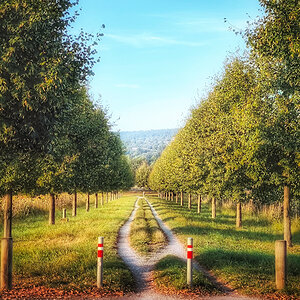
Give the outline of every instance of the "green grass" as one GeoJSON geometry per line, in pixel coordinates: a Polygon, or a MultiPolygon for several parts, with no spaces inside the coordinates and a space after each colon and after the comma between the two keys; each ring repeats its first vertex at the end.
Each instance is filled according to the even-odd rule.
{"type": "Polygon", "coordinates": [[[114,292],[134,290],[134,281],[131,273],[117,254],[116,244],[119,228],[128,218],[133,208],[136,196],[127,196],[107,204],[97,209],[91,208],[89,212],[85,212],[85,207],[79,207],[77,217],[72,217],[68,214],[69,222],[62,222],[60,210],[56,214],[56,225],[48,225],[48,216],[43,214],[13,220],[13,239],[14,243],[13,264],[13,277],[14,286],[23,285],[21,286],[39,285],[64,289],[77,289],[82,290],[93,288],[96,284],[97,240],[98,236],[104,236],[104,291],[114,292]]]}
{"type": "Polygon", "coordinates": [[[163,233],[153,215],[149,206],[145,200],[141,198],[139,201],[139,207],[137,211],[134,219],[131,225],[130,232],[130,244],[139,254],[146,255],[156,251],[160,248],[164,246],[166,242],[166,238],[163,233]]]}
{"type": "Polygon", "coordinates": [[[154,269],[153,276],[154,282],[157,288],[160,290],[171,293],[178,293],[179,291],[182,293],[188,293],[192,292],[203,295],[207,295],[216,294],[220,293],[216,287],[201,273],[193,269],[193,286],[188,288],[186,281],[186,271],[187,273],[186,263],[177,257],[169,255],[165,257],[157,263],[154,269]]]}
{"type": "Polygon", "coordinates": [[[150,198],[150,201],[163,221],[167,223],[168,225],[184,244],[189,236],[194,238],[194,247],[195,259],[202,265],[213,272],[216,276],[225,282],[228,282],[230,286],[246,294],[267,295],[271,295],[276,298],[281,298],[292,299],[300,296],[300,288],[299,284],[300,274],[300,223],[294,222],[292,226],[294,248],[288,249],[288,281],[287,288],[281,292],[275,290],[274,257],[275,240],[283,239],[282,230],[282,224],[277,220],[272,220],[244,214],[243,217],[243,228],[239,229],[235,229],[235,215],[234,211],[227,209],[218,210],[216,219],[212,221],[211,216],[210,205],[204,204],[200,215],[197,214],[195,205],[192,211],[177,204],[156,198],[150,198]]]}

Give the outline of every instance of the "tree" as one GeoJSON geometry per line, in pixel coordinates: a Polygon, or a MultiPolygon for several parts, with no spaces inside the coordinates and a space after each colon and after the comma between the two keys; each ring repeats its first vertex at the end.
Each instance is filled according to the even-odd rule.
{"type": "Polygon", "coordinates": [[[292,246],[290,223],[290,189],[292,189],[294,195],[299,194],[299,179],[300,115],[299,111],[300,105],[300,51],[299,42],[300,20],[299,2],[296,0],[281,0],[275,1],[259,0],[265,11],[265,15],[257,20],[245,33],[245,36],[254,56],[257,60],[261,75],[264,79],[265,83],[265,87],[269,92],[268,100],[273,110],[266,127],[264,137],[267,145],[264,148],[265,154],[272,153],[272,158],[266,166],[271,174],[271,179],[273,183],[284,186],[284,237],[287,242],[288,246],[292,246]]]}
{"type": "MultiPolygon", "coordinates": [[[[0,5],[0,41],[1,45],[0,54],[0,173],[0,194],[6,194],[7,204],[5,214],[5,227],[9,227],[4,236],[4,243],[11,240],[11,228],[12,195],[21,191],[26,192],[31,192],[36,189],[38,179],[42,175],[33,167],[40,162],[44,167],[49,162],[57,172],[61,165],[53,166],[55,154],[53,149],[54,141],[60,133],[58,124],[61,119],[60,113],[66,111],[71,105],[72,97],[91,74],[91,69],[95,61],[92,46],[87,45],[87,41],[82,34],[77,41],[67,34],[67,28],[74,19],[67,11],[77,3],[70,0],[51,0],[47,1],[39,0],[3,0],[0,5]]],[[[1,278],[1,288],[11,288],[10,262],[1,265],[1,273],[5,276],[1,278]]],[[[7,257],[12,257],[11,246],[1,253],[8,251],[7,257]]]]}
{"type": "Polygon", "coordinates": [[[136,171],[136,175],[135,177],[136,183],[138,187],[147,188],[148,188],[148,179],[151,169],[147,162],[145,160],[138,168],[136,171]]]}

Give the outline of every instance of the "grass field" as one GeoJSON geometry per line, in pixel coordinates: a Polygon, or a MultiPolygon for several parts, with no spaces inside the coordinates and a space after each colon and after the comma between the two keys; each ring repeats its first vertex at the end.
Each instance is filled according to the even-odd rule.
{"type": "Polygon", "coordinates": [[[193,269],[193,287],[188,287],[186,280],[186,271],[187,273],[186,263],[177,257],[176,256],[168,255],[159,261],[156,265],[153,273],[154,285],[160,290],[170,294],[186,294],[191,295],[191,293],[204,296],[207,295],[214,295],[219,294],[222,292],[216,288],[214,284],[209,281],[203,274],[193,269]]]}
{"type": "MultiPolygon", "coordinates": [[[[97,241],[98,236],[104,236],[104,283],[103,292],[133,291],[135,287],[133,278],[130,272],[117,254],[116,244],[119,228],[128,218],[132,211],[136,196],[127,196],[120,199],[112,201],[97,209],[93,208],[87,213],[84,206],[79,207],[77,217],[70,217],[68,222],[62,222],[60,211],[56,215],[56,225],[48,225],[48,218],[47,214],[41,214],[15,219],[13,225],[14,252],[13,257],[13,281],[14,287],[23,286],[43,286],[69,290],[83,290],[95,287],[96,281],[97,241]]],[[[3,230],[1,226],[1,235],[3,230]]]]}
{"type": "Polygon", "coordinates": [[[243,214],[243,228],[239,229],[235,229],[235,211],[227,209],[218,210],[216,219],[212,221],[210,207],[207,203],[204,204],[200,215],[197,214],[195,205],[191,211],[175,203],[151,197],[149,199],[159,215],[168,225],[184,244],[189,236],[194,238],[194,247],[195,259],[202,265],[213,272],[219,279],[245,294],[266,295],[280,299],[295,299],[300,296],[300,226],[299,222],[293,222],[292,227],[294,247],[288,250],[288,284],[286,290],[279,292],[275,290],[274,255],[275,240],[282,239],[282,225],[280,221],[243,214]]]}
{"type": "Polygon", "coordinates": [[[130,228],[130,243],[131,247],[135,249],[139,254],[146,255],[155,252],[166,244],[166,238],[163,233],[153,215],[149,206],[146,201],[142,198],[140,198],[138,203],[139,207],[130,228]]]}

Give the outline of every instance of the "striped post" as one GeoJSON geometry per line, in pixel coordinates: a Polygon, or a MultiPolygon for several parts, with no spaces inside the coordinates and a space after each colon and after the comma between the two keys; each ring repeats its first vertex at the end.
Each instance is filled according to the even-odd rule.
{"type": "Polygon", "coordinates": [[[97,260],[97,286],[98,288],[102,287],[103,283],[103,244],[104,238],[102,237],[98,237],[98,243],[97,260]]]}
{"type": "Polygon", "coordinates": [[[192,287],[192,268],[193,250],[193,238],[188,238],[187,245],[187,282],[188,286],[192,287]]]}

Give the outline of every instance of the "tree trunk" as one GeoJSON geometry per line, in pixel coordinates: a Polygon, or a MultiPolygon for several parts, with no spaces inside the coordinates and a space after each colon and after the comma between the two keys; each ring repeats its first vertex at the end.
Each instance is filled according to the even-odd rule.
{"type": "Polygon", "coordinates": [[[212,199],[212,218],[215,219],[216,217],[216,199],[214,196],[212,199]]]}
{"type": "Polygon", "coordinates": [[[12,287],[12,262],[13,250],[12,227],[12,202],[13,198],[11,190],[9,193],[4,196],[5,205],[4,208],[4,236],[1,242],[1,268],[0,285],[2,289],[10,290],[12,287]]]}
{"type": "Polygon", "coordinates": [[[95,208],[98,208],[98,193],[95,193],[95,208]]]}
{"type": "Polygon", "coordinates": [[[171,192],[171,199],[173,203],[174,200],[174,192],[171,192]]]}
{"type": "Polygon", "coordinates": [[[4,210],[4,228],[3,226],[4,234],[3,238],[11,238],[12,236],[12,198],[13,200],[12,192],[10,192],[4,196],[5,205],[4,210]]]}
{"type": "Polygon", "coordinates": [[[284,188],[284,240],[286,240],[287,244],[288,247],[292,247],[291,227],[290,210],[290,187],[287,185],[285,185],[284,188]]]}
{"type": "Polygon", "coordinates": [[[108,197],[108,192],[106,192],[106,203],[108,203],[108,199],[109,195],[108,197]]]}
{"type": "Polygon", "coordinates": [[[110,201],[112,201],[112,192],[110,192],[110,201]]]}
{"type": "Polygon", "coordinates": [[[50,198],[49,213],[49,223],[50,225],[54,225],[55,223],[55,196],[54,194],[50,194],[50,198]]]}
{"type": "Polygon", "coordinates": [[[77,192],[75,189],[74,194],[72,209],[72,215],[74,218],[77,214],[77,192]]]}
{"type": "Polygon", "coordinates": [[[241,228],[242,226],[242,209],[241,202],[238,202],[236,208],[236,228],[241,228]]]}
{"type": "Polygon", "coordinates": [[[101,196],[101,206],[105,205],[104,204],[104,194],[102,191],[101,196]]]}
{"type": "Polygon", "coordinates": [[[178,192],[176,192],[176,197],[175,195],[176,203],[177,205],[178,203],[178,192]]]}
{"type": "Polygon", "coordinates": [[[86,205],[86,210],[88,213],[90,206],[90,195],[88,192],[87,196],[86,205]]]}
{"type": "Polygon", "coordinates": [[[183,196],[183,192],[181,190],[180,194],[181,198],[181,202],[180,205],[183,206],[184,202],[183,196]]]}
{"type": "Polygon", "coordinates": [[[201,213],[201,196],[202,195],[198,194],[198,209],[197,210],[198,214],[201,213]]]}
{"type": "Polygon", "coordinates": [[[191,193],[189,193],[188,196],[188,209],[191,209],[191,193]]]}

